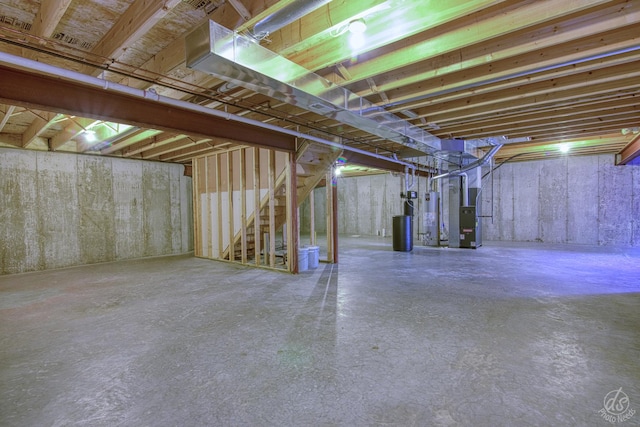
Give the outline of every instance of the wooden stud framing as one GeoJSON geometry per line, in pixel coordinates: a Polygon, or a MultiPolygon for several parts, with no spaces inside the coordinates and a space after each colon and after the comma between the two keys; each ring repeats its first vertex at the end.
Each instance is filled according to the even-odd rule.
{"type": "Polygon", "coordinates": [[[314,190],[312,190],[309,196],[310,214],[310,243],[311,247],[316,245],[315,230],[315,207],[314,194],[314,190]]]}
{"type": "Polygon", "coordinates": [[[327,226],[326,224],[327,232],[327,261],[332,263],[334,258],[333,252],[333,236],[334,232],[333,215],[333,168],[326,174],[326,216],[327,226]]]}
{"type": "Polygon", "coordinates": [[[275,265],[275,231],[276,233],[275,224],[275,183],[276,179],[275,166],[276,160],[275,151],[270,150],[268,159],[268,181],[269,201],[268,205],[269,227],[269,266],[273,268],[275,265]]]}
{"type": "Polygon", "coordinates": [[[338,263],[338,220],[337,222],[338,214],[338,193],[337,184],[335,185],[331,185],[332,213],[331,217],[332,227],[332,231],[331,235],[332,241],[332,254],[333,256],[331,260],[332,263],[338,263]]]}
{"type": "Polygon", "coordinates": [[[216,165],[216,181],[217,203],[217,214],[218,222],[217,226],[218,230],[218,257],[222,259],[223,249],[223,236],[222,205],[221,184],[221,180],[222,176],[221,171],[221,155],[215,155],[216,165]]]}
{"type": "Polygon", "coordinates": [[[299,243],[298,209],[297,202],[297,182],[295,153],[288,154],[288,160],[285,167],[286,175],[286,216],[287,238],[287,270],[293,273],[298,273],[298,267],[297,250],[299,243]]]}
{"type": "Polygon", "coordinates": [[[246,211],[247,207],[246,202],[246,149],[240,149],[240,184],[241,206],[241,263],[246,264],[248,259],[247,252],[247,216],[246,211]]]}
{"type": "Polygon", "coordinates": [[[213,257],[212,228],[211,201],[211,190],[209,187],[209,180],[208,159],[204,158],[204,166],[205,192],[206,196],[205,198],[207,205],[207,226],[206,230],[207,240],[207,250],[206,257],[211,258],[213,257]]]}
{"type": "Polygon", "coordinates": [[[297,272],[297,249],[299,241],[299,230],[297,208],[297,185],[295,153],[278,153],[274,150],[265,150],[258,148],[238,147],[227,151],[202,156],[195,160],[194,218],[197,223],[194,228],[201,234],[197,236],[198,252],[204,257],[282,270],[284,268],[291,272],[297,272]],[[280,254],[276,252],[280,231],[285,240],[283,244],[287,251],[283,261],[286,267],[279,263],[280,254]],[[250,201],[255,205],[248,212],[250,201]],[[248,199],[252,190],[254,199],[248,199]]]}
{"type": "Polygon", "coordinates": [[[198,183],[199,178],[198,159],[194,159],[192,163],[192,178],[192,195],[193,217],[193,228],[194,250],[194,255],[197,257],[202,256],[200,244],[201,244],[200,240],[199,231],[201,225],[200,210],[199,195],[200,187],[198,183]]]}
{"type": "Polygon", "coordinates": [[[253,240],[255,240],[255,250],[254,248],[256,266],[260,266],[260,240],[262,237],[260,227],[260,148],[253,148],[253,203],[254,207],[253,222],[253,240]]]}
{"type": "Polygon", "coordinates": [[[235,261],[235,252],[234,237],[235,235],[234,228],[233,193],[233,151],[227,151],[227,181],[228,219],[229,235],[228,256],[230,261],[235,261]]]}

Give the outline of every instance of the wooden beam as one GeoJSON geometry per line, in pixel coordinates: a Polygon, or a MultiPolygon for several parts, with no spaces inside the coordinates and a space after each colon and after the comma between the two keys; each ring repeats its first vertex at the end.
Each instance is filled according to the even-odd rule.
{"type": "Polygon", "coordinates": [[[260,194],[260,148],[253,148],[253,178],[254,200],[254,229],[255,251],[255,262],[256,266],[260,266],[261,246],[261,241],[262,237],[261,233],[260,204],[261,199],[260,194]]]}
{"type": "Polygon", "coordinates": [[[239,170],[240,176],[241,216],[241,262],[246,265],[248,260],[247,249],[247,200],[246,193],[247,189],[246,182],[246,149],[240,149],[240,159],[239,170]]]}
{"type": "Polygon", "coordinates": [[[328,186],[327,187],[331,189],[332,193],[331,201],[332,208],[331,206],[332,234],[332,263],[338,263],[338,223],[338,194],[337,181],[336,184],[328,186]]]}
{"type": "Polygon", "coordinates": [[[269,200],[268,205],[269,227],[269,266],[273,268],[275,267],[275,231],[276,233],[275,224],[275,185],[276,179],[275,164],[276,162],[275,151],[269,149],[268,160],[268,182],[269,200]]]}
{"type": "Polygon", "coordinates": [[[289,153],[287,160],[287,164],[285,165],[286,181],[285,187],[286,195],[286,216],[287,238],[287,256],[288,270],[293,273],[298,273],[298,255],[299,237],[298,214],[299,210],[297,196],[297,176],[296,153],[289,153]]]}
{"type": "MultiPolygon", "coordinates": [[[[445,89],[442,95],[433,94],[425,96],[421,95],[416,98],[407,99],[408,103],[402,104],[403,107],[412,108],[424,108],[428,109],[431,105],[455,101],[474,99],[483,95],[489,97],[492,93],[498,96],[505,95],[502,100],[515,99],[509,93],[518,92],[524,97],[536,95],[529,90],[546,84],[552,87],[544,92],[559,91],[587,85],[581,79],[587,76],[593,76],[592,84],[608,81],[607,74],[617,73],[617,69],[626,64],[630,65],[640,60],[640,52],[633,55],[624,55],[597,61],[590,61],[586,64],[576,64],[545,72],[536,72],[532,71],[523,76],[493,83],[487,80],[487,84],[476,85],[468,81],[458,81],[445,89]],[[467,87],[459,91],[454,88],[467,87]]],[[[405,108],[395,107],[388,110],[392,112],[398,112],[405,108]]],[[[622,77],[627,77],[627,73],[623,71],[618,74],[622,77]]],[[[424,85],[430,86],[429,82],[424,85]]],[[[425,110],[421,110],[423,115],[425,110]]]]}
{"type": "Polygon", "coordinates": [[[16,108],[15,106],[11,105],[9,105],[4,113],[3,112],[2,118],[0,121],[0,133],[4,127],[7,123],[16,108]]]}
{"type": "Polygon", "coordinates": [[[312,190],[309,197],[310,209],[310,215],[309,219],[310,223],[310,243],[311,247],[316,245],[315,226],[315,203],[314,190],[312,190]]]}
{"type": "Polygon", "coordinates": [[[251,15],[250,13],[240,0],[228,0],[230,4],[232,7],[245,22],[251,19],[251,15]]]}
{"type": "Polygon", "coordinates": [[[191,109],[163,104],[154,100],[138,98],[104,89],[87,86],[63,80],[50,76],[39,75],[16,69],[0,66],[0,102],[8,104],[61,112],[66,114],[111,121],[171,132],[188,134],[193,136],[218,137],[233,140],[240,137],[245,144],[268,147],[290,152],[295,150],[295,137],[254,126],[216,117],[191,109]]]}
{"type": "MultiPolygon", "coordinates": [[[[587,57],[609,52],[638,44],[637,27],[640,22],[640,4],[633,2],[621,7],[616,4],[605,10],[590,13],[587,20],[569,20],[559,25],[553,22],[542,28],[536,28],[510,36],[508,44],[500,39],[487,41],[471,45],[462,49],[427,58],[411,67],[376,77],[377,87],[380,91],[394,91],[391,102],[396,102],[434,92],[441,92],[452,84],[467,85],[483,80],[488,76],[492,79],[524,72],[533,68],[542,68],[546,66],[574,61],[587,57]],[[579,51],[575,48],[578,43],[583,47],[579,51]],[[491,52],[489,58],[486,52],[491,52]]],[[[361,90],[357,95],[366,97],[374,92],[361,90]]]]}
{"type": "Polygon", "coordinates": [[[210,154],[227,150],[235,147],[233,143],[227,142],[212,142],[217,140],[221,141],[223,140],[213,138],[213,139],[207,141],[203,140],[197,144],[186,146],[185,148],[181,148],[159,156],[157,160],[164,161],[168,161],[179,162],[185,160],[191,159],[195,157],[210,154]]]}
{"type": "Polygon", "coordinates": [[[282,55],[286,56],[319,46],[325,41],[334,38],[342,30],[346,30],[345,26],[355,17],[369,16],[392,5],[388,0],[359,0],[357,1],[333,1],[292,23],[269,35],[269,49],[282,55]]]}
{"type": "Polygon", "coordinates": [[[131,157],[144,151],[163,146],[167,144],[187,138],[187,135],[170,133],[164,133],[155,135],[150,138],[131,145],[122,150],[122,155],[125,157],[131,157]]]}
{"type": "Polygon", "coordinates": [[[140,156],[145,159],[157,159],[162,155],[186,148],[196,146],[210,141],[210,138],[203,138],[195,139],[187,136],[185,137],[170,143],[146,150],[141,152],[140,156]]]}
{"type": "MultiPolygon", "coordinates": [[[[168,76],[176,68],[185,64],[186,55],[185,51],[184,34],[179,36],[168,45],[139,67],[142,75],[150,76],[154,80],[160,76],[168,76]]],[[[229,13],[226,4],[218,8],[205,19],[211,19],[227,28],[234,28],[238,22],[237,15],[233,13],[229,13]]],[[[220,80],[199,73],[195,75],[191,73],[184,74],[182,69],[180,81],[203,87],[211,87],[214,81],[219,83],[220,80]]],[[[122,83],[135,88],[146,89],[154,85],[152,83],[126,77],[120,81],[122,83]]],[[[176,91],[169,90],[166,96],[183,99],[184,94],[176,91]]],[[[188,28],[186,32],[192,31],[188,28]]],[[[218,1],[220,4],[225,2],[218,1]]],[[[191,28],[197,27],[197,24],[191,28]]]]}
{"type": "Polygon", "coordinates": [[[48,38],[52,36],[60,21],[71,3],[71,0],[42,0],[41,4],[35,17],[33,23],[30,33],[43,38],[48,38]]]}
{"type": "Polygon", "coordinates": [[[640,134],[636,134],[626,147],[616,155],[616,165],[625,165],[629,163],[640,156],[640,134]]]}
{"type": "Polygon", "coordinates": [[[332,167],[326,174],[325,199],[325,212],[327,244],[327,262],[332,263],[334,258],[333,253],[333,244],[334,242],[333,237],[335,230],[334,231],[333,210],[333,185],[334,171],[332,167]]]}
{"type": "MultiPolygon", "coordinates": [[[[500,8],[494,9],[494,15],[479,20],[471,14],[466,13],[455,16],[469,21],[469,25],[458,25],[454,29],[435,36],[426,32],[410,38],[403,39],[401,46],[390,45],[387,52],[376,56],[374,60],[355,62],[349,69],[354,81],[359,81],[405,67],[448,52],[453,52],[480,42],[504,36],[606,3],[609,0],[591,0],[558,2],[554,0],[540,0],[504,10],[500,8]]],[[[324,51],[319,54],[317,50],[288,58],[311,70],[317,70],[347,60],[354,55],[347,43],[337,44],[324,47],[324,51]]],[[[384,38],[379,45],[386,46],[389,33],[382,30],[375,33],[384,38]]],[[[430,18],[431,7],[435,7],[435,4],[420,14],[426,19],[430,18]]],[[[450,6],[449,1],[437,3],[447,10],[450,6]]],[[[368,38],[366,46],[376,46],[375,41],[368,38]]],[[[477,4],[475,2],[463,1],[460,6],[477,4]]],[[[382,29],[388,26],[388,21],[380,24],[382,29]]]]}
{"type": "Polygon", "coordinates": [[[27,148],[39,136],[58,121],[64,115],[44,111],[35,113],[37,112],[31,112],[36,116],[32,123],[22,135],[22,147],[27,148]]]}
{"type": "Polygon", "coordinates": [[[199,177],[200,179],[199,162],[195,160],[192,165],[192,195],[193,217],[193,228],[194,250],[194,255],[197,257],[202,257],[201,237],[200,233],[203,226],[201,215],[201,198],[200,194],[202,190],[200,187],[199,177]]]}
{"type": "Polygon", "coordinates": [[[123,149],[138,142],[146,140],[162,132],[163,131],[151,129],[139,129],[139,130],[128,136],[118,140],[111,143],[105,147],[99,149],[100,153],[105,155],[114,153],[123,149]]]}
{"type": "Polygon", "coordinates": [[[78,136],[93,125],[99,121],[94,119],[80,118],[79,117],[70,119],[70,124],[66,126],[63,130],[52,137],[49,144],[52,151],[55,151],[65,144],[78,136]]]}
{"type": "MultiPolygon", "coordinates": [[[[465,108],[461,107],[461,101],[453,101],[452,104],[444,103],[429,109],[421,109],[419,114],[424,116],[429,122],[438,123],[441,127],[448,122],[456,122],[474,117],[486,116],[489,111],[498,111],[503,114],[509,111],[521,110],[527,107],[532,108],[539,108],[545,106],[550,106],[556,103],[571,100],[579,100],[586,97],[595,98],[599,96],[624,95],[626,91],[638,89],[638,77],[624,76],[619,75],[615,78],[589,85],[584,85],[566,90],[546,92],[540,88],[533,95],[516,98],[509,96],[507,100],[492,96],[494,102],[485,102],[490,99],[485,98],[480,106],[476,106],[470,99],[465,108]],[[450,111],[443,109],[450,106],[454,110],[450,111]]],[[[548,89],[551,83],[547,81],[546,85],[548,89]]],[[[637,76],[639,72],[632,73],[637,76]]]]}
{"type": "MultiPolygon", "coordinates": [[[[205,188],[207,207],[206,211],[207,215],[207,226],[206,230],[207,248],[207,258],[213,258],[213,236],[212,232],[213,226],[212,220],[211,197],[212,188],[209,188],[209,180],[210,174],[215,173],[209,169],[209,158],[204,158],[205,171],[204,169],[205,188]]],[[[217,191],[217,180],[216,182],[216,193],[217,191]]],[[[222,249],[218,249],[219,251],[222,249]]],[[[217,174],[217,167],[216,172],[217,174]]]]}
{"type": "MultiPolygon", "coordinates": [[[[578,119],[597,116],[604,117],[621,114],[625,111],[640,111],[640,106],[636,99],[630,98],[631,99],[602,100],[601,102],[593,101],[585,103],[578,103],[567,106],[558,106],[554,105],[547,109],[534,111],[528,111],[517,114],[505,115],[498,119],[494,118],[484,118],[480,120],[467,121],[449,126],[447,126],[447,132],[454,134],[465,134],[480,130],[491,130],[498,129],[504,126],[511,126],[512,129],[518,127],[526,126],[540,122],[548,122],[550,115],[555,123],[562,123],[578,119]]],[[[495,136],[500,133],[494,133],[495,136]]]]}
{"type": "Polygon", "coordinates": [[[235,261],[235,244],[234,240],[235,232],[234,216],[233,201],[233,151],[229,151],[226,153],[227,161],[227,199],[228,207],[227,205],[229,241],[228,252],[230,261],[235,261]]]}
{"type": "Polygon", "coordinates": [[[363,154],[350,151],[347,149],[342,153],[348,163],[352,163],[388,171],[405,173],[405,166],[392,160],[392,159],[387,160],[375,157],[373,157],[363,154]]]}
{"type": "MultiPolygon", "coordinates": [[[[216,228],[217,226],[218,248],[218,258],[223,258],[224,246],[223,237],[222,202],[222,196],[221,192],[222,188],[221,182],[222,176],[221,170],[222,160],[221,161],[222,154],[215,154],[216,168],[216,182],[217,204],[217,221],[216,228]]],[[[231,240],[234,236],[230,236],[231,240]]]]}
{"type": "Polygon", "coordinates": [[[255,24],[264,18],[268,16],[272,15],[297,0],[281,0],[275,2],[269,7],[265,8],[259,13],[254,16],[249,20],[237,27],[235,30],[239,32],[243,32],[248,30],[252,28],[255,24]]]}
{"type": "MultiPolygon", "coordinates": [[[[120,17],[118,21],[113,25],[92,50],[93,54],[105,59],[107,65],[110,59],[117,59],[134,43],[144,35],[163,18],[176,6],[180,4],[181,0],[167,0],[161,1],[135,0],[120,17]]],[[[88,66],[83,72],[86,74],[91,73],[94,75],[100,74],[103,70],[88,66]]]]}
{"type": "Polygon", "coordinates": [[[0,133],[0,142],[13,146],[20,148],[22,148],[22,138],[20,134],[16,134],[0,133]]]}

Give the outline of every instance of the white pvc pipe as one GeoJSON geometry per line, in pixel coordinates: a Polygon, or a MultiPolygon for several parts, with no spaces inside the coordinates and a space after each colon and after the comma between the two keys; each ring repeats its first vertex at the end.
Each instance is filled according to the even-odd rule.
{"type": "Polygon", "coordinates": [[[297,131],[283,128],[260,121],[221,111],[184,101],[159,95],[152,90],[142,90],[73,71],[2,52],[0,52],[0,63],[11,68],[19,68],[50,75],[106,90],[145,99],[159,103],[234,121],[317,142],[326,145],[380,159],[415,169],[414,165],[374,153],[327,140],[297,131]]]}

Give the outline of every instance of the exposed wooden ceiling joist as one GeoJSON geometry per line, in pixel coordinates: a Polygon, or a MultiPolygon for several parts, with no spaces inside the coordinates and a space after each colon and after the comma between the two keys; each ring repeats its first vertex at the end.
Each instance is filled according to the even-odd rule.
{"type": "Polygon", "coordinates": [[[41,37],[47,38],[52,36],[61,19],[67,10],[72,0],[44,0],[41,4],[33,23],[31,30],[32,34],[41,37]]]}
{"type": "MultiPolygon", "coordinates": [[[[120,18],[111,28],[108,32],[93,49],[92,53],[97,56],[107,59],[120,57],[130,44],[141,37],[144,33],[148,31],[173,8],[182,0],[167,0],[161,1],[136,0],[126,10],[120,18]]],[[[95,76],[99,74],[103,71],[99,69],[92,72],[95,76]]],[[[85,73],[89,73],[93,67],[89,67],[84,70],[85,73]]]]}
{"type": "MultiPolygon", "coordinates": [[[[364,0],[331,2],[271,33],[261,44],[280,55],[299,64],[439,137],[484,138],[501,135],[532,137],[517,159],[548,158],[556,152],[547,147],[564,140],[589,141],[568,154],[619,152],[634,137],[619,130],[638,127],[640,102],[640,35],[640,2],[625,0],[482,0],[476,1],[364,0]],[[365,44],[359,48],[352,47],[347,24],[356,18],[366,21],[365,44]]],[[[275,125],[306,132],[375,153],[402,154],[403,146],[325,116],[237,87],[185,67],[184,36],[206,18],[245,34],[260,20],[292,4],[294,0],[126,1],[116,8],[111,1],[17,0],[0,4],[0,51],[95,75],[100,73],[95,66],[108,66],[109,70],[101,74],[105,79],[140,89],[153,88],[158,94],[275,125]]],[[[220,136],[215,125],[208,126],[206,136],[198,133],[205,125],[176,126],[175,116],[165,121],[166,128],[152,121],[143,125],[131,105],[116,114],[98,108],[88,99],[77,99],[74,116],[59,123],[46,118],[69,113],[46,93],[39,102],[24,81],[12,90],[21,103],[5,97],[6,105],[0,107],[0,143],[15,146],[32,139],[27,148],[98,153],[136,158],[188,162],[194,156],[243,144],[244,129],[220,136]],[[114,115],[140,127],[140,141],[130,135],[119,140],[95,120],[114,120],[114,115]],[[97,142],[90,143],[86,129],[98,129],[97,142]],[[99,110],[100,117],[82,115],[85,107],[99,110]],[[37,117],[29,112],[18,114],[24,106],[43,112],[37,117]],[[115,141],[108,147],[100,145],[103,141],[115,141]]],[[[253,143],[268,141],[259,131],[253,137],[253,143]]],[[[502,154],[518,148],[503,147],[502,154]]]]}

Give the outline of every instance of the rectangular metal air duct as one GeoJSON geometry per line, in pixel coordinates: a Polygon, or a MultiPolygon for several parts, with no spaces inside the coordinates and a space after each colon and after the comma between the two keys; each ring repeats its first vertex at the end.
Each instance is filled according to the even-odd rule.
{"type": "Polygon", "coordinates": [[[186,63],[189,68],[195,69],[287,103],[350,125],[359,129],[428,154],[433,154],[441,150],[440,139],[347,90],[260,46],[254,39],[240,35],[210,20],[202,25],[186,36],[186,63]]]}

